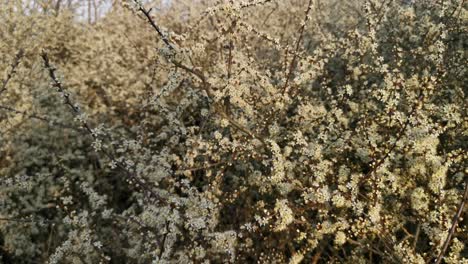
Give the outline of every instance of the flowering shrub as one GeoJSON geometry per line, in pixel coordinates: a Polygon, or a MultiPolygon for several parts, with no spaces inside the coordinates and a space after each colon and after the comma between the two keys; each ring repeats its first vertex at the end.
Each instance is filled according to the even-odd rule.
{"type": "Polygon", "coordinates": [[[107,14],[83,20],[74,1],[4,1],[0,3],[0,71],[4,73],[0,83],[0,261],[6,263],[459,263],[468,263],[466,202],[468,198],[467,166],[466,63],[468,4],[460,0],[434,1],[373,0],[331,1],[310,0],[188,1],[126,1],[100,4],[111,6],[107,14]]]}

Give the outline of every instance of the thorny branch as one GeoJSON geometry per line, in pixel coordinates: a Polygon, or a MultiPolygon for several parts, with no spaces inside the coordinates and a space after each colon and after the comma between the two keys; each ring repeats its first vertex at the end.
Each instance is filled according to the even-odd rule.
{"type": "Polygon", "coordinates": [[[16,69],[20,63],[21,59],[24,55],[24,52],[21,48],[16,55],[12,64],[11,65],[11,69],[7,74],[6,78],[3,80],[2,85],[0,89],[0,95],[7,89],[7,85],[10,80],[15,73],[16,71],[16,69]]]}
{"type": "Polygon", "coordinates": [[[452,225],[449,231],[446,239],[438,256],[435,262],[437,264],[441,263],[442,260],[448,247],[455,232],[457,226],[462,214],[466,203],[468,199],[468,181],[465,181],[465,184],[464,193],[459,205],[456,213],[453,218],[452,223],[452,225]]]}
{"type": "Polygon", "coordinates": [[[291,63],[290,63],[284,86],[282,90],[283,95],[287,90],[289,84],[289,80],[290,80],[294,71],[297,57],[298,57],[299,48],[302,42],[303,37],[305,28],[310,18],[310,12],[312,8],[312,5],[313,1],[309,0],[308,6],[306,11],[304,20],[299,30],[299,36],[297,40],[296,39],[295,49],[293,53],[294,54],[291,63]]]}
{"type": "MultiPolygon", "coordinates": [[[[246,134],[252,138],[258,139],[262,144],[263,146],[267,146],[266,141],[260,136],[251,131],[234,120],[226,113],[223,110],[217,103],[214,107],[217,109],[217,113],[228,121],[232,126],[246,134]]],[[[193,75],[197,77],[202,82],[204,90],[210,98],[214,98],[211,87],[203,73],[195,69],[189,67],[175,60],[170,60],[176,67],[180,68],[193,75]]],[[[171,51],[175,51],[173,46],[162,32],[160,28],[151,16],[151,9],[147,9],[140,5],[138,10],[144,14],[150,24],[157,33],[162,39],[165,44],[171,51]]]]}

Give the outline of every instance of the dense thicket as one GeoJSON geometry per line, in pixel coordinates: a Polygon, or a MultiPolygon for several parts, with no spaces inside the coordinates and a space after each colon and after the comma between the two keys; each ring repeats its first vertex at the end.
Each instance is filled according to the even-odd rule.
{"type": "Polygon", "coordinates": [[[468,263],[466,206],[467,194],[467,55],[468,3],[463,0],[428,1],[378,0],[354,0],[144,1],[66,1],[56,0],[16,1],[0,0],[0,73],[0,147],[0,263],[444,263],[468,263]]]}

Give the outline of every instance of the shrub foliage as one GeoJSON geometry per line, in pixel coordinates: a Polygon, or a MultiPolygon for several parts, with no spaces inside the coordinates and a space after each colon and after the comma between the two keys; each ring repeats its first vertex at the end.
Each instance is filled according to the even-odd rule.
{"type": "Polygon", "coordinates": [[[0,263],[444,263],[468,263],[466,206],[467,196],[467,76],[468,4],[463,0],[428,1],[378,0],[258,0],[87,1],[40,0],[36,1],[0,1],[0,105],[0,263]],[[99,17],[99,7],[110,9],[99,17]]]}

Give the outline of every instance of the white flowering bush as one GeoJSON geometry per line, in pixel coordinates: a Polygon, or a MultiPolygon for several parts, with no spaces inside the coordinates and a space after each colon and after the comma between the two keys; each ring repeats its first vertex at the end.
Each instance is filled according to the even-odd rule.
{"type": "Polygon", "coordinates": [[[0,1],[0,144],[0,263],[468,263],[466,202],[468,198],[467,167],[466,62],[468,3],[461,0],[431,1],[376,0],[330,1],[309,0],[185,1],[87,1],[38,0],[34,1],[0,1]],[[97,13],[105,7],[109,9],[104,16],[97,13]]]}

